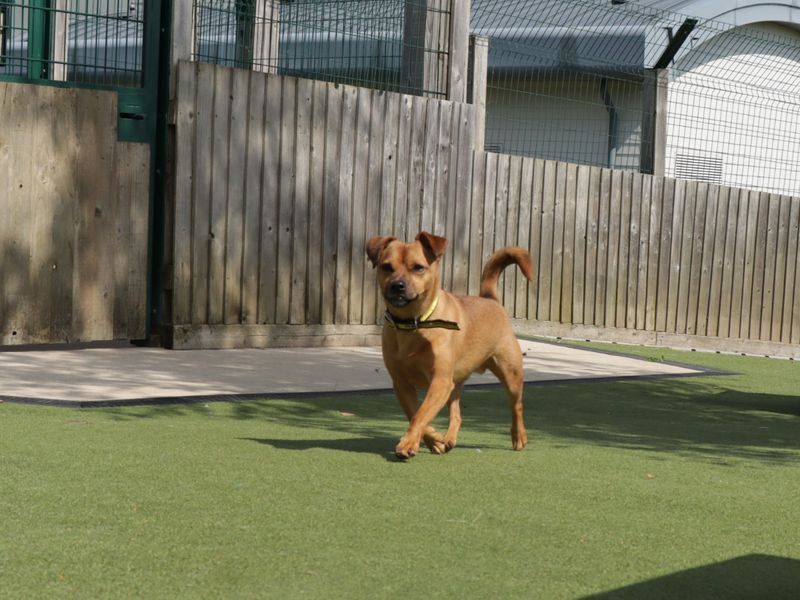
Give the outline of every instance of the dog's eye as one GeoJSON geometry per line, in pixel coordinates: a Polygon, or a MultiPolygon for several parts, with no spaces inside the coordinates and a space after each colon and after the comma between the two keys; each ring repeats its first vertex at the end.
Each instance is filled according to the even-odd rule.
{"type": "Polygon", "coordinates": [[[412,272],[417,273],[421,273],[425,271],[426,269],[424,265],[419,264],[415,264],[412,268],[412,272]]]}
{"type": "Polygon", "coordinates": [[[388,263],[383,263],[380,267],[384,272],[388,272],[390,273],[394,271],[392,265],[388,263]]]}

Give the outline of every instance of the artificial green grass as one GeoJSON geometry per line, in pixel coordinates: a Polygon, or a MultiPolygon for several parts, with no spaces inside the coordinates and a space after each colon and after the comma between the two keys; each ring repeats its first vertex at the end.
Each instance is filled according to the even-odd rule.
{"type": "Polygon", "coordinates": [[[508,410],[500,390],[469,390],[463,399],[464,424],[459,447],[445,457],[423,453],[407,463],[395,462],[391,452],[405,425],[395,398],[384,394],[84,410],[0,403],[0,598],[392,598],[408,595],[435,598],[797,598],[800,576],[800,365],[789,361],[614,346],[653,360],[667,359],[737,373],[723,376],[526,387],[529,446],[524,452],[511,452],[508,410]]]}

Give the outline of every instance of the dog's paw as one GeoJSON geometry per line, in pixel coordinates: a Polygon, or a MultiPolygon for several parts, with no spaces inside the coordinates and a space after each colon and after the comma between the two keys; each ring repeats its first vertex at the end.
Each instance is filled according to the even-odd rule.
{"type": "Polygon", "coordinates": [[[457,436],[450,436],[449,434],[444,437],[445,452],[448,452],[455,448],[457,444],[457,436]]]}
{"type": "Polygon", "coordinates": [[[439,455],[446,453],[448,450],[445,440],[442,436],[438,434],[425,434],[423,437],[424,442],[430,451],[431,453],[439,455]]]}
{"type": "Polygon", "coordinates": [[[419,440],[415,443],[409,440],[405,437],[403,437],[395,448],[395,455],[398,459],[405,460],[416,456],[419,450],[419,440]]]}
{"type": "Polygon", "coordinates": [[[518,451],[524,449],[527,444],[527,433],[525,429],[522,429],[518,431],[512,431],[512,438],[513,450],[518,451]]]}

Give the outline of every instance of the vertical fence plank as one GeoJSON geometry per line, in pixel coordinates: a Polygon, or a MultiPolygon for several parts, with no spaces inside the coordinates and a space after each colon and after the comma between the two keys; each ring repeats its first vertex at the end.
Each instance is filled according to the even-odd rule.
{"type": "MultiPolygon", "coordinates": [[[[676,180],[656,178],[663,182],[661,205],[661,231],[659,241],[658,276],[656,300],[656,331],[668,331],[669,313],[669,296],[671,276],[671,250],[673,242],[673,226],[676,209],[676,180]]],[[[681,204],[678,208],[682,209],[682,189],[681,192],[681,204]]]]}
{"type": "Polygon", "coordinates": [[[696,332],[700,294],[700,285],[702,281],[703,255],[707,213],[708,195],[708,183],[700,182],[697,187],[693,224],[694,228],[690,249],[691,257],[689,280],[687,288],[688,294],[686,316],[686,333],[691,335],[696,332]]]}
{"type": "Polygon", "coordinates": [[[695,315],[689,322],[693,332],[698,335],[707,335],[710,324],[709,306],[712,286],[712,278],[714,267],[713,261],[716,244],[718,203],[720,188],[715,185],[710,185],[707,190],[703,232],[702,240],[700,242],[700,269],[698,295],[698,302],[694,305],[695,315]]]}
{"type": "MultiPolygon", "coordinates": [[[[529,251],[530,245],[530,230],[532,206],[532,185],[534,160],[525,156],[521,162],[521,167],[519,189],[519,210],[517,240],[519,246],[529,251]]],[[[519,276],[516,291],[515,308],[514,317],[521,319],[527,318],[529,309],[529,300],[530,284],[523,276],[519,276]]],[[[535,257],[531,257],[535,262],[535,257]]]]}
{"type": "Polygon", "coordinates": [[[327,104],[325,112],[325,143],[323,168],[324,172],[323,192],[324,198],[322,246],[321,324],[333,324],[336,319],[336,308],[340,293],[337,276],[339,232],[340,177],[341,143],[341,128],[343,120],[343,100],[344,92],[342,87],[334,84],[326,84],[327,104]]]}
{"type": "Polygon", "coordinates": [[[587,205],[586,250],[586,265],[584,291],[584,309],[583,324],[592,325],[596,323],[596,311],[595,306],[598,263],[599,237],[599,214],[600,210],[602,170],[598,167],[591,167],[589,173],[589,185],[587,205]]]}
{"type": "Polygon", "coordinates": [[[246,174],[243,215],[244,221],[242,271],[242,324],[254,324],[258,322],[259,263],[260,246],[262,235],[261,207],[265,136],[266,75],[253,74],[250,78],[248,93],[246,158],[246,174]]]}
{"type": "Polygon", "coordinates": [[[661,261],[661,253],[663,229],[664,224],[662,220],[665,190],[664,185],[664,178],[660,176],[647,176],[646,180],[650,182],[644,185],[650,196],[649,213],[646,217],[649,221],[649,230],[647,238],[647,270],[646,299],[644,303],[644,324],[643,328],[647,331],[657,331],[657,325],[659,282],[659,273],[661,261]]]}
{"type": "Polygon", "coordinates": [[[573,290],[575,259],[575,248],[576,244],[575,233],[576,226],[577,178],[577,165],[567,164],[564,211],[563,240],[563,252],[562,273],[560,295],[560,321],[564,323],[573,323],[573,290]]]}
{"type": "Polygon", "coordinates": [[[617,282],[619,275],[619,257],[621,230],[622,185],[623,171],[610,171],[611,180],[610,201],[608,215],[608,239],[606,267],[606,290],[604,303],[605,309],[604,323],[606,327],[617,327],[616,319],[617,313],[617,282]]]}
{"type": "Polygon", "coordinates": [[[409,240],[425,227],[424,223],[421,219],[424,206],[425,180],[425,130],[428,117],[427,112],[428,105],[425,99],[415,96],[412,99],[412,115],[410,135],[410,148],[409,163],[407,217],[408,228],[407,233],[409,240]]]}
{"type": "Polygon", "coordinates": [[[227,227],[228,212],[227,208],[228,202],[227,184],[229,179],[230,157],[229,139],[231,127],[232,85],[233,69],[216,69],[214,100],[212,174],[210,219],[209,230],[210,244],[208,278],[208,324],[224,324],[225,277],[226,257],[228,248],[227,227]]]}
{"type": "Polygon", "coordinates": [[[192,252],[193,230],[192,216],[196,198],[197,179],[200,175],[195,168],[194,161],[195,139],[197,125],[197,89],[198,77],[195,63],[180,62],[179,66],[178,79],[178,88],[179,92],[176,119],[176,128],[175,183],[173,237],[172,319],[175,324],[184,324],[192,322],[191,294],[192,286],[192,252]]]}
{"type": "Polygon", "coordinates": [[[565,199],[567,184],[567,163],[557,162],[556,167],[555,194],[553,206],[552,235],[552,260],[550,294],[550,308],[549,321],[561,321],[561,302],[562,280],[564,260],[564,234],[565,212],[565,199]]]}
{"type": "Polygon", "coordinates": [[[638,204],[639,222],[637,256],[638,260],[636,272],[630,274],[636,278],[636,307],[633,313],[633,328],[643,330],[647,329],[646,312],[648,297],[648,279],[651,257],[649,257],[651,233],[650,229],[652,205],[652,186],[653,176],[640,174],[634,179],[633,198],[633,203],[638,204]]]}
{"type": "MultiPolygon", "coordinates": [[[[470,244],[470,218],[473,211],[474,202],[472,180],[473,155],[472,140],[469,133],[472,129],[470,119],[466,119],[462,116],[459,127],[459,134],[457,150],[457,168],[455,180],[454,193],[451,203],[454,216],[454,222],[451,234],[455,239],[455,250],[457,254],[454,258],[453,266],[452,285],[454,292],[460,294],[468,294],[469,262],[471,253],[470,244]]],[[[461,110],[465,111],[467,105],[461,104],[461,110]]]]}
{"type": "Polygon", "coordinates": [[[788,236],[786,277],[784,290],[782,324],[780,341],[784,343],[796,343],[798,340],[792,338],[792,324],[795,314],[793,300],[800,296],[800,280],[798,276],[800,272],[800,258],[799,254],[800,236],[800,198],[794,197],[789,199],[790,204],[789,219],[787,229],[788,236]]]}
{"type": "Polygon", "coordinates": [[[483,261],[484,227],[484,215],[486,168],[488,156],[483,150],[474,150],[473,155],[473,160],[471,188],[470,235],[469,253],[468,294],[475,295],[479,294],[480,278],[483,261]]]}
{"type": "MultiPolygon", "coordinates": [[[[711,269],[707,303],[707,321],[704,335],[718,336],[720,328],[720,314],[722,289],[725,261],[726,235],[728,223],[728,211],[730,204],[729,187],[715,187],[716,212],[714,214],[714,244],[710,251],[711,256],[709,263],[711,269]]],[[[708,207],[711,209],[711,202],[708,207]]]]}
{"type": "Polygon", "coordinates": [[[767,245],[769,241],[769,219],[770,207],[769,194],[763,192],[758,194],[758,213],[755,240],[755,250],[752,281],[752,292],[750,308],[750,324],[747,339],[756,340],[760,338],[761,326],[763,319],[763,305],[766,270],[767,245]]]}
{"type": "Polygon", "coordinates": [[[291,288],[292,279],[292,252],[295,233],[294,228],[295,195],[296,189],[297,123],[298,79],[291,77],[283,77],[282,81],[280,167],[279,189],[277,279],[276,310],[276,324],[290,323],[291,288]]]}
{"type": "Polygon", "coordinates": [[[532,182],[531,203],[531,229],[529,246],[534,266],[533,279],[530,284],[529,299],[529,308],[527,318],[536,320],[539,309],[539,288],[543,266],[541,251],[541,227],[543,208],[544,182],[545,162],[541,159],[534,159],[532,182]]]}
{"type": "Polygon", "coordinates": [[[553,264],[553,244],[556,196],[557,162],[547,160],[544,164],[544,177],[542,199],[541,246],[539,289],[538,311],[537,318],[541,320],[551,320],[551,299],[553,264]]]}
{"type": "MultiPolygon", "coordinates": [[[[510,156],[503,154],[497,155],[496,168],[496,182],[494,202],[495,202],[494,217],[494,237],[493,241],[492,252],[497,250],[506,245],[506,223],[508,219],[509,203],[509,178],[510,156]]],[[[506,273],[504,272],[500,277],[497,287],[499,297],[502,304],[506,305],[505,291],[505,285],[506,273]]]]}
{"type": "Polygon", "coordinates": [[[373,91],[365,88],[358,88],[357,97],[355,152],[351,223],[350,258],[350,281],[348,323],[363,323],[363,296],[365,272],[365,252],[368,199],[367,195],[368,191],[371,117],[370,110],[373,91]]]}
{"type": "Polygon", "coordinates": [[[784,295],[787,273],[788,235],[790,212],[790,198],[785,196],[776,197],[779,207],[778,227],[773,296],[772,321],[769,341],[780,342],[782,337],[782,328],[784,305],[784,295]]]}
{"type": "MultiPolygon", "coordinates": [[[[633,172],[626,171],[622,173],[621,186],[621,200],[618,205],[619,215],[619,241],[615,311],[614,326],[621,328],[626,327],[629,269],[629,262],[630,248],[635,247],[630,244],[632,221],[631,193],[633,172]]],[[[638,223],[635,227],[638,232],[638,223]]]]}
{"type": "Polygon", "coordinates": [[[587,266],[587,230],[589,199],[590,167],[580,164],[577,168],[575,194],[574,259],[572,284],[572,322],[579,324],[584,323],[584,311],[585,285],[587,266]]]}
{"type": "Polygon", "coordinates": [[[677,180],[675,184],[675,199],[672,217],[672,238],[669,254],[670,266],[667,305],[667,319],[666,332],[678,332],[679,294],[683,263],[682,258],[682,251],[686,234],[684,227],[685,219],[685,204],[687,181],[677,180]]]}
{"type": "Polygon", "coordinates": [[[483,234],[483,240],[480,264],[485,265],[489,257],[493,251],[493,245],[495,241],[495,219],[498,160],[498,155],[494,153],[486,153],[486,166],[484,186],[483,234]]]}
{"type": "Polygon", "coordinates": [[[297,83],[296,96],[296,121],[294,145],[294,170],[293,213],[292,217],[290,255],[284,258],[291,263],[291,283],[289,293],[289,305],[288,322],[292,324],[302,324],[307,322],[308,245],[310,212],[309,184],[311,176],[311,170],[313,90],[314,82],[307,79],[299,79],[297,83]]]}
{"type": "MultiPolygon", "coordinates": [[[[748,221],[750,214],[750,200],[749,193],[745,190],[739,190],[739,197],[736,236],[736,242],[734,250],[733,272],[731,302],[731,311],[730,336],[736,338],[742,338],[742,325],[746,320],[743,316],[745,297],[745,280],[748,267],[747,246],[748,230],[752,228],[748,221]]],[[[747,299],[749,307],[749,293],[747,299]]]]}
{"type": "Polygon", "coordinates": [[[306,240],[308,272],[307,285],[307,306],[306,323],[321,324],[322,305],[322,296],[321,283],[323,279],[323,252],[324,226],[323,220],[324,208],[324,192],[325,174],[323,166],[325,161],[325,143],[327,100],[327,84],[322,82],[313,82],[312,97],[309,186],[308,190],[309,218],[308,235],[306,240]]]}
{"type": "Polygon", "coordinates": [[[380,222],[378,230],[371,233],[371,235],[396,235],[396,211],[397,187],[400,165],[398,161],[398,148],[400,109],[402,96],[398,94],[387,94],[385,101],[385,110],[383,148],[383,159],[380,198],[380,222]]]}
{"type": "Polygon", "coordinates": [[[631,329],[635,329],[638,303],[637,292],[641,259],[639,246],[641,223],[642,197],[642,175],[638,173],[630,173],[630,183],[627,187],[630,199],[630,217],[627,232],[627,238],[628,249],[626,254],[620,254],[623,259],[627,256],[627,265],[623,264],[627,280],[625,286],[620,293],[625,295],[625,311],[620,321],[621,325],[631,329]]]}
{"type": "MultiPolygon", "coordinates": [[[[453,117],[453,103],[444,101],[439,103],[439,116],[435,138],[432,142],[431,153],[427,160],[426,177],[428,171],[432,171],[430,190],[426,190],[426,196],[430,214],[430,231],[436,235],[447,237],[448,194],[452,168],[451,164],[452,150],[451,132],[453,117]]],[[[450,247],[443,258],[444,275],[445,283],[449,286],[448,268],[444,265],[451,264],[452,250],[450,247]]]]}
{"type": "Polygon", "coordinates": [[[383,174],[385,137],[384,138],[387,111],[386,102],[386,93],[379,91],[373,91],[371,100],[370,139],[368,164],[369,162],[366,198],[365,235],[361,242],[360,253],[363,269],[363,306],[362,323],[371,324],[378,322],[378,297],[373,270],[371,265],[365,257],[365,249],[366,240],[370,237],[377,234],[380,226],[381,212],[384,201],[381,195],[383,174]]]}
{"type": "Polygon", "coordinates": [[[259,269],[259,285],[258,324],[275,324],[276,314],[278,265],[279,203],[281,164],[281,114],[282,78],[277,76],[267,76],[267,83],[264,112],[265,124],[264,157],[262,178],[261,213],[262,226],[259,269]]]}
{"type": "Polygon", "coordinates": [[[410,170],[411,152],[411,137],[413,122],[413,96],[403,95],[401,99],[398,127],[397,166],[397,177],[395,191],[395,228],[392,234],[404,240],[409,240],[412,234],[409,227],[409,194],[410,186],[409,179],[412,175],[410,170]]]}
{"type": "Polygon", "coordinates": [[[597,260],[597,268],[595,294],[594,324],[599,326],[610,325],[606,320],[606,301],[608,274],[609,236],[611,217],[611,202],[612,170],[602,169],[601,171],[598,225],[597,260]]]}
{"type": "Polygon", "coordinates": [[[230,105],[228,148],[229,163],[226,181],[227,185],[225,266],[223,308],[223,322],[227,324],[238,324],[242,322],[242,269],[244,254],[244,221],[245,203],[246,153],[248,142],[248,95],[251,72],[241,69],[234,69],[232,75],[230,94],[230,105]]]}
{"type": "Polygon", "coordinates": [[[345,87],[343,91],[339,154],[340,158],[338,188],[338,213],[336,287],[335,314],[335,323],[347,323],[349,314],[350,282],[350,268],[352,217],[353,185],[356,136],[357,88],[345,87]]]}
{"type": "MultiPolygon", "coordinates": [[[[520,200],[521,156],[511,156],[509,164],[507,195],[507,214],[505,240],[505,245],[518,245],[518,235],[520,200]]],[[[518,270],[515,265],[505,270],[504,277],[504,295],[506,310],[513,316],[516,312],[517,287],[520,283],[518,276],[518,270]]]]}
{"type": "Polygon", "coordinates": [[[212,179],[214,148],[214,77],[216,69],[212,65],[199,64],[198,68],[197,100],[196,107],[195,172],[194,205],[192,243],[192,308],[191,323],[202,324],[209,322],[208,303],[209,256],[210,246],[210,217],[212,190],[212,179]]]}
{"type": "MultiPolygon", "coordinates": [[[[791,234],[798,259],[794,261],[794,283],[793,292],[794,301],[792,305],[791,316],[791,324],[787,319],[787,328],[790,332],[788,338],[790,343],[796,344],[800,342],[800,198],[793,198],[793,202],[792,213],[796,215],[792,219],[791,234]]],[[[791,302],[787,301],[787,307],[791,302]]]]}
{"type": "Polygon", "coordinates": [[[736,243],[739,208],[739,190],[727,188],[726,191],[724,204],[727,210],[725,222],[723,259],[719,297],[719,321],[717,334],[726,337],[730,335],[733,298],[733,285],[736,243]]]}
{"type": "Polygon", "coordinates": [[[779,195],[769,194],[766,199],[768,210],[764,264],[763,271],[764,275],[761,308],[761,321],[758,339],[769,342],[772,334],[773,302],[777,269],[778,251],[779,216],[781,203],[779,195]]]}
{"type": "Polygon", "coordinates": [[[741,319],[739,338],[750,339],[751,326],[753,322],[757,323],[754,306],[753,292],[754,282],[757,276],[756,267],[756,243],[758,238],[759,222],[760,205],[758,192],[748,192],[748,208],[746,226],[746,234],[742,288],[741,319]]]}
{"type": "Polygon", "coordinates": [[[698,191],[698,182],[694,181],[686,182],[679,251],[675,265],[678,274],[675,331],[679,333],[686,333],[691,281],[692,265],[695,225],[697,218],[696,211],[698,191]]]}

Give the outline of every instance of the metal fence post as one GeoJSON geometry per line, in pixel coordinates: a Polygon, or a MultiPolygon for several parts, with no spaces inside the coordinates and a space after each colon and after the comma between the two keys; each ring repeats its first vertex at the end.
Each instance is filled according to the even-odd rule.
{"type": "Polygon", "coordinates": [[[481,36],[471,35],[469,44],[468,91],[467,101],[475,106],[475,129],[474,148],[482,151],[485,147],[486,94],[487,88],[488,48],[488,38],[481,36]]]}

